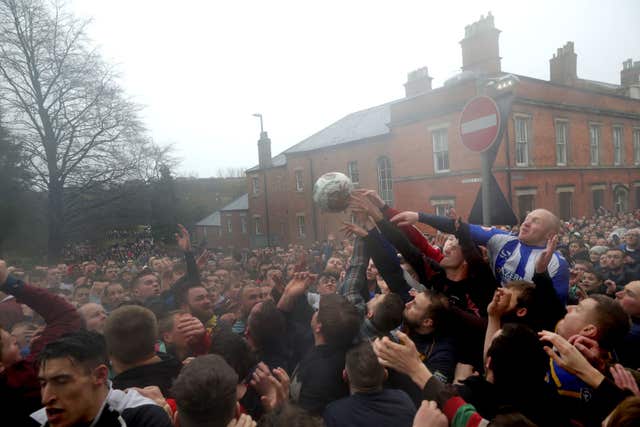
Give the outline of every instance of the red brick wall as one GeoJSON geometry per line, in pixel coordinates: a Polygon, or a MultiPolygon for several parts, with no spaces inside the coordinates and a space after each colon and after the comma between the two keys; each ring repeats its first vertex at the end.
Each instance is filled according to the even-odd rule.
{"type": "MultiPolygon", "coordinates": [[[[391,106],[390,136],[346,144],[322,150],[289,155],[286,166],[267,170],[271,232],[278,235],[283,243],[309,244],[326,239],[327,234],[338,230],[343,220],[349,220],[349,213],[329,214],[318,212],[312,201],[313,182],[323,173],[335,171],[346,173],[348,161],[357,160],[360,178],[360,187],[378,189],[376,162],[382,154],[390,158],[394,180],[394,203],[397,208],[435,212],[431,202],[434,198],[455,200],[456,211],[464,217],[468,216],[480,186],[480,156],[467,150],[458,138],[458,117],[466,102],[476,94],[475,80],[450,87],[440,88],[420,96],[406,99],[391,106]],[[441,125],[447,125],[450,171],[434,175],[432,132],[441,125]],[[305,215],[305,236],[298,236],[298,215],[305,215]],[[296,170],[302,173],[303,189],[296,191],[296,170]]],[[[614,190],[620,184],[629,189],[629,208],[640,206],[634,185],[640,182],[640,169],[633,162],[632,130],[640,127],[640,119],[619,116],[626,114],[637,116],[640,112],[640,101],[600,94],[523,77],[514,90],[515,101],[507,121],[507,133],[503,137],[494,166],[494,174],[505,196],[509,194],[507,174],[510,167],[512,201],[515,213],[519,214],[517,193],[522,190],[535,190],[534,205],[559,212],[558,187],[573,186],[573,216],[591,215],[593,211],[592,185],[605,185],[604,198],[605,208],[614,209],[614,190]],[[515,116],[521,114],[531,118],[529,167],[515,167],[515,116]],[[555,129],[557,118],[568,122],[568,165],[556,166],[555,129]],[[590,165],[589,148],[589,126],[591,122],[601,123],[600,164],[597,168],[590,165]],[[613,125],[623,126],[624,157],[622,166],[613,166],[613,125]],[[509,147],[509,163],[506,154],[507,134],[509,147]]],[[[264,193],[252,195],[251,176],[259,176],[262,187],[263,171],[249,173],[250,216],[264,215],[264,193]]]]}

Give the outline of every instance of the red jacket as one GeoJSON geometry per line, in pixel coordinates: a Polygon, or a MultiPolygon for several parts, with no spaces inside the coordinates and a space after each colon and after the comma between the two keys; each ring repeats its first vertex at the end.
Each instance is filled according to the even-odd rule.
{"type": "Polygon", "coordinates": [[[9,276],[7,282],[0,287],[3,292],[14,295],[19,302],[29,306],[45,320],[46,326],[42,334],[32,341],[29,356],[25,359],[6,368],[0,375],[0,400],[8,411],[8,418],[16,421],[7,425],[22,425],[28,420],[31,413],[41,408],[40,387],[37,375],[38,373],[36,364],[38,356],[47,343],[54,341],[64,334],[80,330],[82,323],[81,318],[76,309],[63,298],[53,294],[46,290],[28,285],[21,281],[9,276]]]}

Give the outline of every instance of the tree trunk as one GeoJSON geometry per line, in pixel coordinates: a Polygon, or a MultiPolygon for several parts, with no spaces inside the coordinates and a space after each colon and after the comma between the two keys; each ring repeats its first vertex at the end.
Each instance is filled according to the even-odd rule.
{"type": "Polygon", "coordinates": [[[63,189],[57,180],[50,180],[48,191],[48,245],[47,258],[50,265],[61,261],[64,242],[64,220],[63,189]]]}

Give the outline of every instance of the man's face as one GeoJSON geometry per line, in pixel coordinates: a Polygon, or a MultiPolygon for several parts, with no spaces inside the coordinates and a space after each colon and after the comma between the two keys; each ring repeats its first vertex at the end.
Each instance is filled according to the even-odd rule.
{"type": "Polygon", "coordinates": [[[336,293],[337,287],[337,280],[331,276],[326,275],[322,276],[318,279],[317,290],[320,295],[332,294],[336,293]]]}
{"type": "Polygon", "coordinates": [[[406,324],[412,329],[416,329],[420,327],[431,304],[431,299],[423,292],[419,292],[414,298],[414,299],[406,303],[403,315],[406,324]]]}
{"type": "Polygon", "coordinates": [[[112,281],[116,279],[118,275],[118,269],[113,267],[109,267],[111,268],[107,268],[105,272],[105,277],[109,280],[107,281],[112,281]]]}
{"type": "Polygon", "coordinates": [[[204,322],[212,317],[213,313],[213,307],[209,296],[209,292],[203,287],[194,287],[189,289],[187,297],[188,297],[188,302],[189,310],[193,316],[204,322]]]}
{"type": "Polygon", "coordinates": [[[606,252],[607,258],[608,268],[612,270],[618,270],[623,266],[624,262],[624,255],[621,251],[615,250],[611,250],[606,252]]]}
{"type": "Polygon", "coordinates": [[[369,280],[375,280],[378,274],[378,271],[375,265],[371,259],[370,258],[369,263],[366,272],[366,279],[369,280]]]}
{"type": "Polygon", "coordinates": [[[598,289],[602,283],[594,273],[588,271],[583,273],[582,280],[582,284],[588,292],[592,292],[598,290],[598,289]]]}
{"type": "Polygon", "coordinates": [[[119,304],[124,301],[125,297],[125,293],[124,289],[122,285],[118,283],[119,284],[113,284],[108,286],[105,291],[105,302],[115,306],[119,304]]]}
{"type": "Polygon", "coordinates": [[[580,248],[580,245],[576,242],[572,242],[569,246],[569,251],[570,255],[574,255],[579,252],[580,248]]]}
{"type": "Polygon", "coordinates": [[[288,263],[286,273],[287,277],[287,281],[288,280],[292,278],[294,273],[295,273],[295,265],[293,264],[289,264],[288,263]]]}
{"type": "Polygon", "coordinates": [[[367,315],[370,317],[374,315],[377,309],[377,308],[380,304],[384,300],[385,296],[384,294],[377,294],[366,303],[367,311],[367,315]]]}
{"type": "Polygon", "coordinates": [[[616,293],[616,297],[625,312],[630,316],[635,318],[640,317],[640,281],[632,281],[625,286],[624,289],[616,293]]]}
{"type": "Polygon", "coordinates": [[[49,424],[53,427],[63,427],[87,424],[96,416],[101,402],[96,402],[95,398],[100,396],[96,392],[98,388],[103,387],[104,383],[95,373],[87,371],[84,366],[76,362],[72,363],[71,358],[61,358],[48,360],[40,366],[39,374],[42,402],[45,407],[49,424]]]}
{"type": "Polygon", "coordinates": [[[590,261],[595,265],[595,264],[599,263],[600,256],[601,255],[594,251],[590,251],[589,254],[590,261]]]}
{"type": "Polygon", "coordinates": [[[625,236],[625,242],[628,247],[635,248],[638,244],[639,238],[638,240],[638,235],[634,232],[627,232],[625,236]]]}
{"type": "Polygon", "coordinates": [[[138,279],[137,285],[134,289],[134,296],[139,299],[145,300],[151,297],[156,296],[160,294],[160,284],[158,278],[152,274],[147,275],[143,276],[138,279]]]}
{"type": "Polygon", "coordinates": [[[327,262],[327,264],[325,268],[325,272],[333,273],[335,274],[339,274],[343,270],[344,264],[341,259],[340,259],[336,257],[331,257],[327,262]]]}
{"type": "Polygon", "coordinates": [[[87,276],[93,276],[97,270],[97,264],[93,261],[88,263],[84,266],[84,274],[87,276]]]}
{"type": "Polygon", "coordinates": [[[215,275],[211,275],[206,277],[205,282],[205,288],[209,291],[215,290],[219,289],[219,288],[221,284],[220,280],[217,275],[216,277],[215,275]]]}
{"type": "Polygon", "coordinates": [[[162,339],[166,344],[171,345],[179,349],[184,349],[188,347],[187,339],[184,333],[178,328],[180,320],[186,317],[191,317],[191,314],[173,314],[173,327],[171,331],[163,333],[162,339]]]}
{"type": "Polygon", "coordinates": [[[545,243],[552,231],[553,227],[553,219],[550,213],[544,210],[538,209],[528,214],[520,228],[518,237],[524,244],[541,246],[545,243]]]}
{"type": "Polygon", "coordinates": [[[464,257],[461,249],[456,238],[451,238],[446,241],[443,250],[443,254],[444,256],[440,262],[440,265],[444,268],[449,268],[453,269],[458,268],[464,263],[464,257]]]}
{"type": "Polygon", "coordinates": [[[242,294],[241,305],[241,309],[243,313],[250,314],[251,310],[257,303],[265,300],[267,296],[263,294],[263,290],[258,287],[250,287],[243,289],[242,294]]]}
{"type": "Polygon", "coordinates": [[[90,289],[89,289],[85,287],[81,287],[76,289],[74,293],[74,300],[78,305],[82,305],[88,303],[89,301],[90,293],[90,289]]]}
{"type": "Polygon", "coordinates": [[[0,334],[2,350],[1,355],[1,363],[3,368],[6,368],[18,362],[22,359],[20,352],[20,349],[17,343],[17,339],[8,332],[1,328],[0,329],[0,334]]]}
{"type": "Polygon", "coordinates": [[[47,283],[50,285],[57,285],[61,283],[61,279],[62,277],[58,268],[49,268],[47,272],[47,283]]]}
{"type": "Polygon", "coordinates": [[[580,335],[586,326],[593,324],[593,314],[598,301],[591,298],[586,298],[577,305],[567,306],[567,313],[563,319],[557,324],[557,333],[567,340],[574,335],[580,335]]]}
{"type": "Polygon", "coordinates": [[[255,257],[250,257],[248,260],[248,267],[253,270],[255,270],[257,266],[258,262],[258,259],[255,257]]]}
{"type": "Polygon", "coordinates": [[[80,307],[79,311],[85,322],[86,328],[88,330],[97,332],[101,334],[104,332],[104,328],[107,317],[107,315],[102,305],[94,303],[89,303],[80,307]]]}
{"type": "Polygon", "coordinates": [[[219,279],[221,283],[225,286],[229,284],[230,279],[230,275],[228,271],[223,269],[219,269],[221,270],[218,270],[214,273],[219,279]]]}

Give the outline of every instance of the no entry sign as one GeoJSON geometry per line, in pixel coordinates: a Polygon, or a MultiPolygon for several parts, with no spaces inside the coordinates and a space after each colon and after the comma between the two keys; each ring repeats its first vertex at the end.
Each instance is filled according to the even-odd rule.
{"type": "Polygon", "coordinates": [[[495,102],[489,96],[477,96],[469,101],[464,108],[460,117],[459,130],[462,143],[469,149],[476,152],[483,152],[490,148],[496,141],[500,127],[500,115],[499,110],[495,102]]]}

